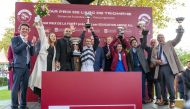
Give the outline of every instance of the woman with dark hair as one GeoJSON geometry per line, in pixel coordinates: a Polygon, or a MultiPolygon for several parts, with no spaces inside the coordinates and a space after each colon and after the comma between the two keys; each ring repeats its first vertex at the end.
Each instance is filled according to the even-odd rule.
{"type": "Polygon", "coordinates": [[[48,53],[47,58],[47,71],[55,71],[56,70],[54,64],[55,66],[55,49],[56,51],[55,47],[56,37],[55,33],[50,33],[48,36],[49,48],[47,49],[48,53]]]}
{"type": "Polygon", "coordinates": [[[127,47],[123,45],[126,45],[127,41],[126,43],[125,40],[121,37],[119,37],[115,39],[111,42],[110,46],[111,52],[111,56],[112,54],[113,59],[111,67],[111,70],[117,72],[124,72],[128,71],[128,69],[126,57],[126,52],[124,51],[126,48],[127,47]],[[116,45],[116,47],[115,50],[113,46],[117,41],[118,43],[116,45]]]}
{"type": "Polygon", "coordinates": [[[53,33],[51,33],[48,35],[45,34],[45,30],[41,19],[37,17],[36,16],[35,21],[35,25],[39,35],[40,42],[40,46],[39,53],[36,60],[32,73],[29,79],[29,85],[32,90],[40,97],[41,95],[41,85],[42,75],[42,71],[54,71],[56,70],[55,65],[55,60],[56,48],[55,50],[56,35],[53,33]],[[36,19],[37,19],[39,20],[36,21],[36,19]]]}

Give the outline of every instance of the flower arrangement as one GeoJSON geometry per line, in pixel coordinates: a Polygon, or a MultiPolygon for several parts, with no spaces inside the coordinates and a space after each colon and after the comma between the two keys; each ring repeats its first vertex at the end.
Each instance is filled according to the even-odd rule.
{"type": "Polygon", "coordinates": [[[48,6],[45,2],[45,0],[39,0],[37,4],[34,5],[35,11],[35,13],[41,17],[43,17],[49,15],[49,11],[48,6]]]}

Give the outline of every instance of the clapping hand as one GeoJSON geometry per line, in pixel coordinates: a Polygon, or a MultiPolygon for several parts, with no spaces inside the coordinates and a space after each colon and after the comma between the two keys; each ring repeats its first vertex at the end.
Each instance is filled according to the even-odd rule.
{"type": "Polygon", "coordinates": [[[75,32],[76,28],[76,27],[73,26],[75,25],[70,25],[70,28],[72,32],[75,32]]]}
{"type": "Polygon", "coordinates": [[[33,46],[36,42],[36,37],[34,35],[31,42],[32,42],[32,44],[33,46]]]}

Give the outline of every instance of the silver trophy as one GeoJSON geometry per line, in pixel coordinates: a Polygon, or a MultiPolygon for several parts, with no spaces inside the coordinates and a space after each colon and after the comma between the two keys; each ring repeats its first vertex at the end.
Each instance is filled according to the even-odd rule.
{"type": "Polygon", "coordinates": [[[184,17],[177,17],[176,20],[179,24],[180,26],[181,24],[184,20],[184,17]]]}
{"type": "Polygon", "coordinates": [[[140,32],[141,37],[139,38],[143,38],[143,36],[148,35],[149,30],[147,29],[146,28],[149,22],[148,19],[144,18],[143,18],[139,20],[137,24],[137,28],[141,29],[143,31],[140,31],[140,32]]]}
{"type": "Polygon", "coordinates": [[[181,24],[184,20],[184,17],[177,17],[176,20],[178,23],[179,24],[178,29],[176,29],[177,34],[179,32],[184,32],[184,30],[181,24]]]}
{"type": "Polygon", "coordinates": [[[137,28],[144,29],[145,29],[148,22],[144,20],[139,20],[137,24],[137,28]]]}
{"type": "Polygon", "coordinates": [[[90,18],[92,17],[92,13],[90,12],[85,12],[85,17],[87,20],[87,22],[85,24],[85,28],[90,28],[91,27],[90,18]]]}
{"type": "Polygon", "coordinates": [[[118,26],[120,27],[117,27],[118,34],[118,38],[122,38],[126,29],[126,28],[122,26],[118,26]]]}

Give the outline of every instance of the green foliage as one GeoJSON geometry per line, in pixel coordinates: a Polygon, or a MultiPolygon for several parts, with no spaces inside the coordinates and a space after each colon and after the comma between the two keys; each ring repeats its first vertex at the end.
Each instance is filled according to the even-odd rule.
{"type": "Polygon", "coordinates": [[[32,2],[32,0],[19,0],[22,2],[32,2]]]}
{"type": "Polygon", "coordinates": [[[48,3],[61,3],[61,0],[47,0],[48,3]]]}
{"type": "Polygon", "coordinates": [[[0,100],[7,100],[11,99],[11,95],[10,91],[6,89],[7,90],[0,90],[0,100]]]}
{"type": "Polygon", "coordinates": [[[188,60],[189,62],[190,59],[190,52],[189,51],[185,51],[181,49],[176,49],[176,51],[183,66],[186,66],[188,60]]]}
{"type": "Polygon", "coordinates": [[[7,78],[5,77],[0,77],[0,86],[7,86],[7,78]]]}
{"type": "Polygon", "coordinates": [[[3,47],[4,49],[6,54],[7,54],[8,48],[11,42],[11,38],[13,37],[14,32],[14,28],[7,28],[5,29],[5,33],[4,33],[1,41],[0,42],[0,51],[3,47]]]}
{"type": "Polygon", "coordinates": [[[171,5],[177,5],[175,4],[176,0],[95,0],[94,4],[101,5],[108,5],[119,6],[123,6],[140,7],[152,7],[153,12],[152,14],[153,18],[153,22],[157,27],[158,28],[163,28],[167,26],[166,24],[169,20],[170,19],[166,14],[165,16],[164,12],[166,8],[166,6],[173,4],[171,5]]]}

